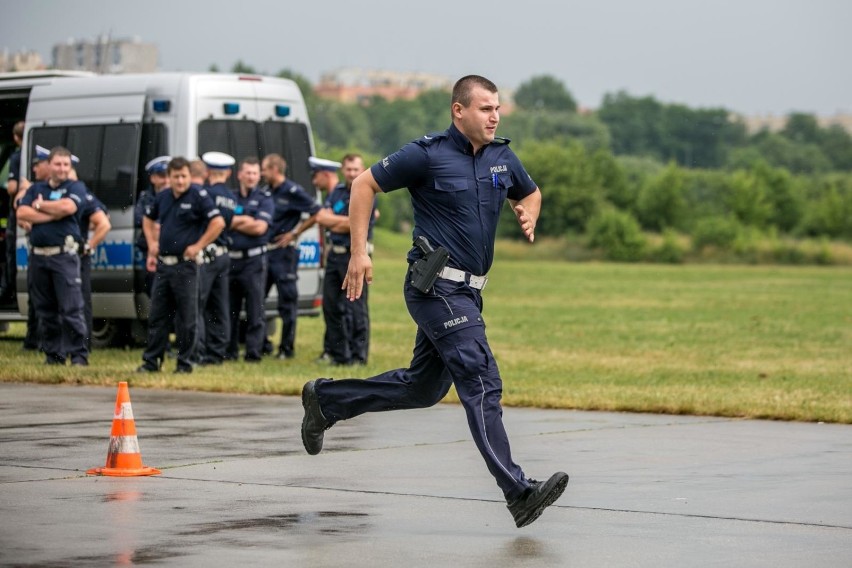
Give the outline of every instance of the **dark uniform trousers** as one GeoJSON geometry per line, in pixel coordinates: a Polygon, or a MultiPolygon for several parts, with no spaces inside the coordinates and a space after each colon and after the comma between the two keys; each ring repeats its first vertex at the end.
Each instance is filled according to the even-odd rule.
{"type": "Polygon", "coordinates": [[[93,324],[92,296],[91,277],[91,268],[92,256],[89,254],[83,254],[80,259],[80,267],[81,289],[83,300],[83,315],[86,328],[85,340],[88,351],[91,351],[92,334],[93,324]]]}
{"type": "Polygon", "coordinates": [[[316,389],[323,415],[332,423],[370,412],[430,407],[440,401],[454,384],[466,412],[468,423],[475,443],[497,483],[509,500],[518,498],[529,485],[520,467],[512,461],[509,443],[502,421],[502,383],[497,364],[488,344],[481,312],[482,302],[480,291],[463,284],[439,278],[428,295],[412,287],[406,277],[404,294],[408,310],[418,327],[412,359],[408,368],[389,371],[368,379],[318,380],[316,389]]]}
{"type": "Polygon", "coordinates": [[[231,258],[230,277],[230,303],[231,333],[227,357],[231,359],[237,359],[239,354],[239,336],[240,312],[244,299],[247,322],[245,340],[246,346],[245,359],[256,360],[261,358],[265,331],[266,329],[264,308],[265,288],[267,273],[267,257],[264,253],[254,257],[238,259],[231,258]]]}
{"type": "Polygon", "coordinates": [[[365,285],[362,297],[352,303],[348,300],[342,285],[348,269],[350,254],[330,251],[327,257],[323,291],[323,312],[326,328],[324,343],[325,351],[336,363],[367,362],[369,343],[368,297],[365,285]]]}
{"type": "Polygon", "coordinates": [[[31,254],[30,259],[30,268],[32,275],[30,290],[35,311],[40,322],[40,329],[42,336],[42,347],[49,362],[64,363],[68,355],[72,362],[88,362],[88,352],[85,339],[87,333],[84,319],[80,272],[80,257],[75,253],[62,253],[50,256],[31,254]]]}
{"type": "Polygon", "coordinates": [[[191,369],[197,337],[198,301],[198,280],[199,266],[193,261],[183,260],[174,265],[167,265],[159,261],[151,294],[151,309],[148,322],[148,345],[141,358],[150,368],[159,368],[164,358],[171,326],[174,322],[178,352],[176,365],[180,369],[191,369]]]}
{"type": "Polygon", "coordinates": [[[226,253],[216,257],[211,261],[201,266],[199,277],[199,300],[198,339],[196,360],[205,362],[220,362],[226,357],[230,336],[229,277],[231,259],[226,253]]]}
{"type": "Polygon", "coordinates": [[[289,356],[294,355],[296,330],[298,313],[298,266],[300,250],[297,246],[284,246],[268,252],[268,277],[265,290],[266,295],[275,283],[278,295],[277,310],[282,322],[281,339],[278,351],[289,356]]]}
{"type": "Polygon", "coordinates": [[[2,276],[2,284],[4,288],[4,292],[11,299],[15,299],[17,262],[16,255],[16,214],[11,202],[15,199],[13,196],[10,200],[8,217],[5,238],[5,248],[4,252],[5,258],[4,272],[2,276]]]}
{"type": "MultiPolygon", "coordinates": [[[[32,293],[28,300],[28,316],[26,334],[23,343],[24,348],[30,350],[43,349],[41,334],[38,317],[36,313],[32,293]]],[[[27,270],[27,289],[32,290],[33,269],[27,270]]],[[[29,257],[32,258],[31,252],[29,257]]]]}

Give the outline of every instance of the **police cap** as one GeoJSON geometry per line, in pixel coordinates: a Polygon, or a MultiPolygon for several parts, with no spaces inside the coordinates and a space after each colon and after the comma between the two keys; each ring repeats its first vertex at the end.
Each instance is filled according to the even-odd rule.
{"type": "Polygon", "coordinates": [[[32,161],[34,164],[40,162],[45,161],[49,158],[50,152],[48,149],[40,145],[36,145],[34,151],[32,161]]]}
{"type": "Polygon", "coordinates": [[[154,174],[164,174],[167,172],[167,168],[168,164],[171,160],[171,156],[159,156],[149,161],[145,166],[145,170],[149,175],[154,174]]]}
{"type": "Polygon", "coordinates": [[[340,162],[330,160],[311,156],[309,158],[309,162],[312,173],[316,173],[320,171],[326,171],[337,172],[341,166],[340,162]]]}
{"type": "Polygon", "coordinates": [[[233,168],[236,162],[235,158],[228,154],[222,152],[213,151],[204,153],[201,157],[201,159],[209,169],[224,170],[233,168]]]}

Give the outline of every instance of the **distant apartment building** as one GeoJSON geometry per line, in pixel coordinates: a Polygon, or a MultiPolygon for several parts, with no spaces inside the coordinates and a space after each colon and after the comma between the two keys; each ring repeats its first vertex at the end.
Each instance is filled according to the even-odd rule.
{"type": "Polygon", "coordinates": [[[345,68],[323,74],[313,91],[319,96],[347,103],[362,103],[374,96],[379,96],[388,100],[404,99],[409,100],[416,98],[423,90],[452,90],[453,80],[446,76],[415,72],[399,72],[383,70],[374,70],[355,68],[345,68]]]}
{"type": "Polygon", "coordinates": [[[45,69],[45,65],[40,54],[34,51],[18,51],[11,54],[7,49],[3,49],[0,53],[0,71],[5,72],[37,71],[45,69]]]}
{"type": "Polygon", "coordinates": [[[124,39],[102,36],[94,40],[70,39],[64,43],[53,45],[53,65],[54,69],[87,71],[110,74],[153,72],[157,70],[159,54],[157,44],[144,43],[138,38],[124,39]]]}

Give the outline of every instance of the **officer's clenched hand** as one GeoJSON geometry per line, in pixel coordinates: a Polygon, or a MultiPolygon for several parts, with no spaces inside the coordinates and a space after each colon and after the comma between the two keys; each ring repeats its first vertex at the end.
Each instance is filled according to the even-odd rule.
{"type": "Polygon", "coordinates": [[[527,211],[524,206],[520,204],[516,204],[513,209],[522,230],[529,242],[534,242],[535,219],[527,211]]]}
{"type": "Polygon", "coordinates": [[[361,254],[352,254],[350,260],[347,273],[342,285],[342,289],[346,292],[347,299],[351,301],[357,300],[362,294],[364,282],[368,284],[372,284],[372,260],[366,252],[361,254]]]}

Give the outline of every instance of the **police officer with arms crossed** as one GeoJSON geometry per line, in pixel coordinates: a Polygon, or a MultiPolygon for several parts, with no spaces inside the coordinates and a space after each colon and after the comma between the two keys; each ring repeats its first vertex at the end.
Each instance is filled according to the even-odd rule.
{"type": "Polygon", "coordinates": [[[249,157],[241,161],[238,170],[239,192],[236,196],[237,205],[229,233],[231,241],[230,296],[231,337],[226,359],[238,360],[240,312],[244,298],[247,318],[245,362],[257,362],[261,360],[265,331],[264,294],[267,275],[267,248],[269,223],[273,220],[274,206],[270,195],[258,187],[260,179],[260,164],[257,158],[249,157]]]}
{"type": "Polygon", "coordinates": [[[497,87],[483,76],[465,76],[454,85],[451,104],[452,123],[447,131],[424,136],[374,165],[354,182],[350,207],[352,243],[351,260],[344,285],[348,299],[358,299],[365,283],[372,282],[372,263],[367,251],[367,234],[374,194],[409,187],[415,219],[415,246],[407,256],[411,265],[403,288],[407,307],[418,328],[410,367],[393,370],[365,380],[351,379],[335,381],[323,379],[308,382],[303,389],[302,440],[309,455],[321,452],[324,431],[337,422],[368,412],[427,407],[441,400],[453,384],[465,410],[473,439],[504,496],[518,528],[535,521],[564,491],[569,476],[560,471],[542,483],[529,478],[512,459],[508,438],[503,425],[501,404],[502,380],[486,337],[482,312],[485,275],[492,263],[497,223],[504,200],[509,199],[525,237],[532,243],[542,195],[508,145],[508,139],[494,137],[500,116],[497,87]],[[424,264],[437,272],[421,269],[424,264]]]}
{"type": "Polygon", "coordinates": [[[262,174],[269,186],[269,191],[274,204],[274,213],[269,233],[268,274],[265,291],[266,295],[275,283],[278,294],[278,312],[282,322],[281,339],[277,355],[278,359],[289,359],[295,356],[295,340],[298,310],[298,270],[299,255],[298,240],[301,233],[313,225],[320,207],[304,188],[286,177],[286,161],[279,154],[269,154],[262,160],[262,174]]]}
{"type": "MultiPolygon", "coordinates": [[[[39,323],[31,294],[28,300],[28,315],[27,328],[22,348],[27,351],[33,351],[41,349],[41,337],[39,329],[39,323]]],[[[36,182],[48,180],[50,174],[50,165],[48,159],[50,155],[50,150],[36,144],[32,161],[33,165],[33,177],[36,182]]],[[[27,189],[32,185],[25,176],[21,176],[19,181],[18,188],[13,207],[17,208],[21,198],[25,195],[27,189]]],[[[30,223],[17,219],[17,224],[29,235],[33,226],[30,223]]],[[[27,288],[31,287],[33,271],[27,270],[27,288]]]]}
{"type": "Polygon", "coordinates": [[[20,201],[17,213],[18,219],[33,226],[30,241],[32,248],[29,270],[33,272],[30,288],[42,335],[42,346],[46,356],[46,364],[64,365],[69,354],[73,365],[88,366],[88,350],[85,339],[87,333],[83,315],[83,299],[81,290],[79,244],[81,237],[79,221],[88,191],[83,183],[67,179],[71,168],[71,153],[64,147],[54,147],[49,154],[50,175],[47,181],[34,183],[20,201]]]}
{"type": "Polygon", "coordinates": [[[147,271],[156,271],[152,293],[148,327],[147,347],[142,356],[144,363],[136,370],[140,372],[156,372],[160,370],[167,345],[170,324],[174,319],[178,351],[176,373],[191,373],[196,341],[198,310],[198,269],[203,249],[215,240],[224,228],[225,222],[205,189],[191,184],[188,160],[178,157],[170,161],[167,168],[169,189],[159,193],[145,214],[143,228],[148,242],[147,271]]]}
{"type": "Polygon", "coordinates": [[[228,348],[230,335],[229,280],[230,265],[228,232],[237,206],[235,197],[226,184],[236,160],[230,155],[220,152],[206,152],[201,158],[207,169],[207,191],[225,221],[225,230],[206,248],[205,261],[200,270],[199,303],[199,321],[197,351],[197,360],[202,365],[219,365],[224,361],[228,348]]]}

